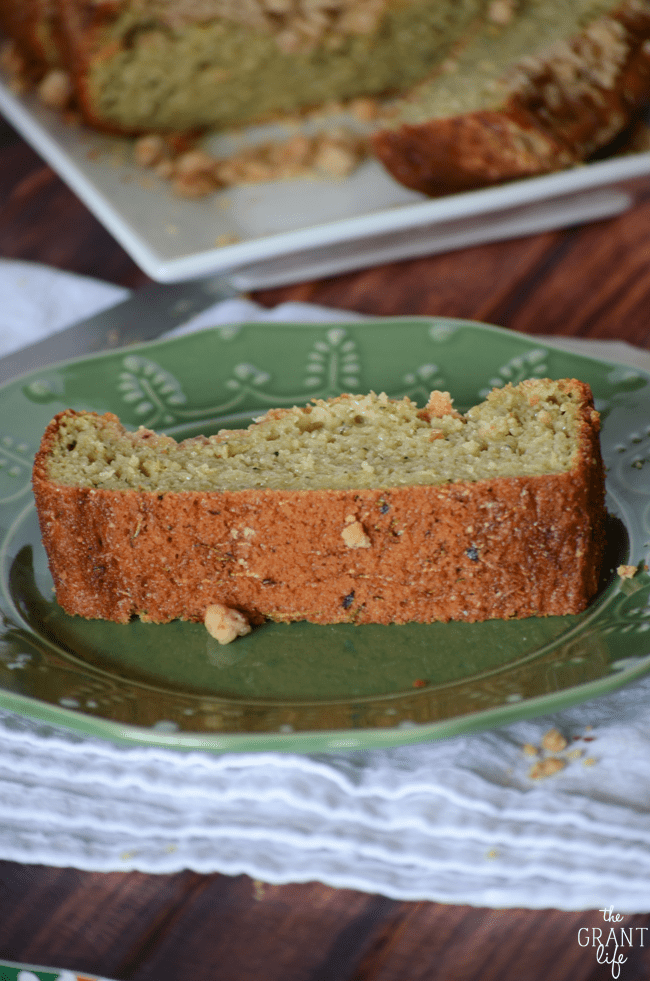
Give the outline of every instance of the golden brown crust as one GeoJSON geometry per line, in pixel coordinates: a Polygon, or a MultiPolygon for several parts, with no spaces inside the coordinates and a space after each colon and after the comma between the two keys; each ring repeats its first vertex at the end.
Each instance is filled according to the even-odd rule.
{"type": "Polygon", "coordinates": [[[544,476],[374,490],[256,490],[166,493],[101,490],[56,485],[47,478],[48,455],[64,413],[55,418],[46,431],[34,465],[33,485],[42,532],[59,603],[70,614],[126,622],[134,615],[159,623],[179,618],[201,621],[211,603],[242,611],[252,623],[304,619],[319,623],[350,622],[397,623],[456,619],[465,621],[574,613],[583,610],[597,589],[604,544],[604,477],[598,437],[598,420],[588,386],[570,381],[580,396],[580,449],[572,471],[544,476]],[[353,543],[345,529],[353,525],[358,533],[353,543]]]}
{"type": "Polygon", "coordinates": [[[16,41],[22,54],[29,59],[37,59],[36,32],[39,13],[39,5],[38,0],[3,0],[0,4],[0,27],[5,33],[16,41]]]}
{"type": "Polygon", "coordinates": [[[576,162],[577,157],[570,149],[539,129],[532,118],[513,118],[508,111],[485,111],[433,121],[418,125],[406,124],[397,129],[380,131],[371,138],[375,154],[400,183],[431,196],[464,191],[502,182],[554,171],[576,162]]]}
{"type": "Polygon", "coordinates": [[[628,0],[610,15],[592,23],[584,32],[549,50],[545,55],[523,61],[512,75],[501,108],[381,130],[371,138],[376,155],[397,180],[416,191],[435,196],[552,172],[583,160],[610,141],[629,124],[641,105],[650,97],[650,4],[645,0],[628,0]]]}
{"type": "Polygon", "coordinates": [[[57,14],[55,6],[56,0],[0,0],[0,28],[16,43],[29,71],[38,77],[49,67],[58,64],[55,48],[54,35],[57,29],[57,14]]]}
{"type": "MultiPolygon", "coordinates": [[[[119,12],[122,0],[53,0],[57,4],[60,27],[60,44],[65,65],[70,74],[75,90],[76,104],[85,122],[93,128],[118,135],[122,133],[129,136],[127,131],[101,118],[97,113],[88,90],[87,71],[99,36],[102,30],[119,12]]],[[[138,130],[133,130],[133,135],[137,135],[138,130]]]]}

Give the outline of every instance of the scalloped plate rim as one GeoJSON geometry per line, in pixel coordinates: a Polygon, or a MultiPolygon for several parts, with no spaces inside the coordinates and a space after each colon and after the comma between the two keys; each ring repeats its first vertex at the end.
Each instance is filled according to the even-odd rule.
{"type": "MultiPolygon", "coordinates": [[[[556,710],[559,703],[568,706],[618,689],[650,671],[650,654],[638,657],[623,669],[579,685],[530,697],[521,702],[501,705],[446,719],[389,728],[355,728],[255,732],[166,732],[149,727],[119,722],[12,691],[0,687],[0,705],[16,713],[96,737],[133,746],[144,745],[187,751],[257,751],[272,750],[309,752],[321,749],[357,748],[366,749],[420,742],[479,730],[556,710]]],[[[329,323],[267,322],[248,320],[237,325],[238,329],[261,327],[268,331],[276,327],[301,329],[370,327],[374,325],[393,326],[416,323],[476,328],[482,333],[490,333],[534,347],[551,348],[560,355],[565,355],[600,366],[631,367],[622,362],[564,350],[551,339],[516,333],[502,327],[470,319],[441,316],[403,316],[396,317],[373,317],[362,320],[338,321],[329,323]]],[[[217,326],[178,336],[166,337],[124,348],[92,353],[50,364],[11,379],[0,386],[0,399],[9,389],[62,367],[104,360],[124,353],[135,354],[165,347],[180,345],[190,337],[219,332],[223,327],[217,326]]],[[[650,380],[650,373],[639,367],[631,371],[650,380]]]]}

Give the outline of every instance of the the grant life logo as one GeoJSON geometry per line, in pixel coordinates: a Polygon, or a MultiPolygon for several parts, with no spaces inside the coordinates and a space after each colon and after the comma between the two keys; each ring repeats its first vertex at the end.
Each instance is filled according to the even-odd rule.
{"type": "MultiPolygon", "coordinates": [[[[628,957],[622,952],[621,948],[631,949],[635,942],[644,947],[645,934],[650,928],[646,927],[631,927],[627,929],[622,926],[608,928],[592,927],[582,927],[578,932],[578,942],[581,947],[595,947],[598,964],[610,964],[612,978],[617,979],[620,975],[621,965],[627,961],[628,957]]],[[[604,922],[611,924],[618,924],[626,917],[613,911],[613,906],[599,910],[603,915],[604,922]]]]}

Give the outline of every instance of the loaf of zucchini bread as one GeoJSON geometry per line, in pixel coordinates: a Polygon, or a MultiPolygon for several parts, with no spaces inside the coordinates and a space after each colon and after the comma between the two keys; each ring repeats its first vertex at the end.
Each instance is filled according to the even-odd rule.
{"type": "Polygon", "coordinates": [[[374,151],[397,180],[414,189],[432,195],[475,188],[499,182],[551,172],[579,163],[612,141],[650,99],[650,3],[645,0],[625,0],[614,3],[593,0],[524,0],[514,5],[500,27],[484,21],[449,58],[443,70],[421,84],[397,104],[393,120],[373,136],[374,151]]]}
{"type": "Polygon", "coordinates": [[[599,445],[599,420],[588,385],[575,380],[533,380],[493,390],[485,401],[461,415],[446,393],[433,392],[425,408],[381,394],[347,395],[301,407],[272,410],[245,430],[229,430],[180,442],[145,429],[129,434],[115,416],[69,410],[57,415],[46,430],[34,464],[33,485],[40,525],[59,604],[69,613],[124,622],[135,616],[147,621],[204,620],[211,606],[239,612],[250,622],[306,620],[318,623],[400,623],[558,615],[583,611],[597,590],[604,545],[604,474],[599,445]]]}
{"type": "Polygon", "coordinates": [[[579,163],[622,131],[650,98],[650,0],[245,0],[0,0],[0,22],[38,75],[55,68],[56,77],[49,91],[68,91],[60,73],[64,71],[83,117],[89,125],[117,133],[192,132],[238,125],[338,100],[388,94],[394,96],[387,115],[381,115],[370,138],[373,153],[400,183],[431,196],[548,172],[579,163]]]}

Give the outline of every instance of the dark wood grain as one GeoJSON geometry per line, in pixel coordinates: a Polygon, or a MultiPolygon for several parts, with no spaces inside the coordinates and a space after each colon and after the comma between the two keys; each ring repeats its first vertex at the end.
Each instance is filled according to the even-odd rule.
{"type": "Polygon", "coordinates": [[[133,288],[144,285],[148,279],[90,213],[76,196],[58,179],[50,168],[24,143],[18,142],[1,149],[0,196],[0,255],[5,258],[42,262],[54,267],[92,276],[133,288]]]}
{"type": "MultiPolygon", "coordinates": [[[[187,871],[173,875],[150,876],[137,873],[92,873],[0,862],[0,957],[31,963],[54,964],[74,970],[102,973],[127,981],[214,981],[417,981],[603,981],[611,976],[611,965],[598,964],[596,948],[578,942],[606,927],[601,911],[562,912],[555,910],[493,909],[420,902],[400,902],[349,890],[338,890],[318,883],[273,885],[253,881],[245,876],[201,875],[187,871]]],[[[621,949],[627,959],[621,966],[620,981],[640,981],[650,976],[650,942],[621,949]]],[[[625,916],[625,928],[650,927],[650,917],[625,916]]]]}
{"type": "MultiPolygon", "coordinates": [[[[611,965],[597,963],[596,949],[579,945],[578,930],[603,927],[602,912],[479,908],[423,902],[403,902],[315,883],[278,885],[253,882],[245,876],[202,875],[189,871],[155,877],[138,873],[94,873],[5,862],[0,862],[0,957],[94,972],[125,981],[460,981],[604,981],[612,976],[611,965]]],[[[319,281],[259,292],[254,298],[267,307],[287,300],[311,302],[372,315],[444,315],[482,320],[527,333],[619,339],[650,349],[650,187],[631,211],[609,221],[364,270],[319,281]]],[[[148,280],[54,172],[8,127],[0,126],[0,256],[38,262],[136,288],[148,280]]],[[[650,929],[647,942],[627,950],[619,981],[650,979],[650,929]]],[[[650,926],[650,916],[626,916],[624,926],[650,926]]]]}
{"type": "Polygon", "coordinates": [[[441,315],[474,319],[530,334],[575,336],[604,339],[624,339],[641,347],[650,348],[650,319],[647,312],[650,295],[650,188],[631,211],[615,219],[511,241],[495,243],[442,255],[387,265],[327,280],[260,292],[255,298],[268,307],[287,300],[318,303],[371,315],[441,315]]]}

